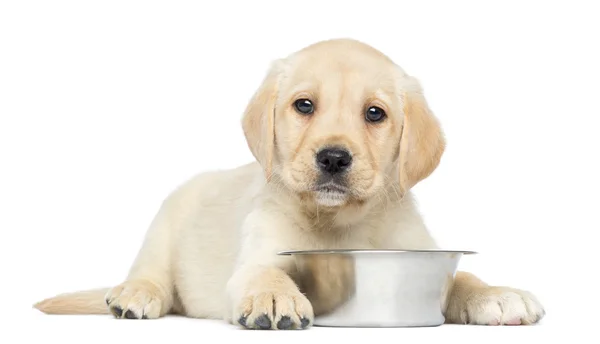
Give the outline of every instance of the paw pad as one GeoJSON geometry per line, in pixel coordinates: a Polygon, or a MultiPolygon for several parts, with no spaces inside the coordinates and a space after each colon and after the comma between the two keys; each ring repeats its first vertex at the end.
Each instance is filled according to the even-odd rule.
{"type": "Polygon", "coordinates": [[[115,306],[110,308],[111,311],[115,317],[120,318],[122,317],[123,311],[119,306],[115,306]]]}
{"type": "Polygon", "coordinates": [[[271,321],[268,316],[267,314],[264,314],[260,316],[255,320],[255,325],[260,329],[270,329],[271,327],[271,321]]]}
{"type": "Polygon", "coordinates": [[[286,330],[291,328],[293,324],[293,323],[290,317],[288,316],[282,316],[278,323],[277,324],[277,328],[281,330],[286,330]]]}
{"type": "Polygon", "coordinates": [[[125,314],[125,318],[128,319],[139,319],[139,317],[137,317],[133,311],[129,310],[127,310],[125,314]]]}

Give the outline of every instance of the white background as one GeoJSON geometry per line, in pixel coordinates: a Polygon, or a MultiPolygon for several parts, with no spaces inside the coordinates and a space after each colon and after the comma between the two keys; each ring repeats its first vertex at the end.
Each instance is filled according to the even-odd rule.
{"type": "Polygon", "coordinates": [[[587,331],[597,318],[598,292],[592,281],[597,273],[598,181],[600,67],[598,9],[590,2],[376,1],[343,2],[323,1],[206,1],[95,1],[4,1],[0,3],[0,235],[2,316],[0,336],[19,335],[10,342],[56,340],[66,343],[186,341],[204,343],[212,336],[248,341],[379,340],[389,336],[397,342],[428,338],[447,341],[527,341],[587,331]],[[429,228],[444,248],[475,249],[481,254],[463,258],[460,268],[475,272],[487,282],[531,290],[543,301],[548,315],[540,325],[528,327],[445,326],[425,329],[312,329],[308,331],[279,333],[241,331],[220,322],[167,317],[156,321],[117,321],[108,316],[46,316],[31,308],[32,303],[57,293],[112,285],[121,282],[162,199],[178,184],[200,171],[234,167],[252,160],[238,123],[245,104],[259,84],[270,61],[324,38],[354,37],[380,49],[422,82],[430,104],[443,124],[449,145],[438,171],[414,189],[429,228]]]}

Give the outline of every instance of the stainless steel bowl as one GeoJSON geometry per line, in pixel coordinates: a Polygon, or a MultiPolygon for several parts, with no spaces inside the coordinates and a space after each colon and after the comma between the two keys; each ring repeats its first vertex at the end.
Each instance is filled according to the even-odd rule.
{"type": "Polygon", "coordinates": [[[301,290],[311,302],[315,313],[314,326],[343,327],[421,327],[442,325],[445,321],[443,313],[459,262],[463,255],[476,253],[471,251],[432,250],[331,250],[285,251],[278,254],[294,256],[297,271],[291,275],[301,290]]]}

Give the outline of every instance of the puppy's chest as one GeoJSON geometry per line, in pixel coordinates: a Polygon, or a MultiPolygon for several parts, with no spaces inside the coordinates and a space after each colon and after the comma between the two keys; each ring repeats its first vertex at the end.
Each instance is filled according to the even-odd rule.
{"type": "Polygon", "coordinates": [[[304,249],[370,249],[385,248],[390,245],[391,237],[378,228],[367,226],[345,226],[342,228],[331,228],[327,230],[314,230],[309,232],[304,243],[304,249]]]}

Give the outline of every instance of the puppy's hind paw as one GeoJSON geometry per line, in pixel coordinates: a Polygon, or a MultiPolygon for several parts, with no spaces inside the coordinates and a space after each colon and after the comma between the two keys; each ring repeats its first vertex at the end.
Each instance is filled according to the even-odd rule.
{"type": "Polygon", "coordinates": [[[150,282],[144,281],[127,281],[110,290],[104,298],[112,314],[119,319],[155,319],[161,316],[164,299],[162,291],[156,286],[150,282]]]}

